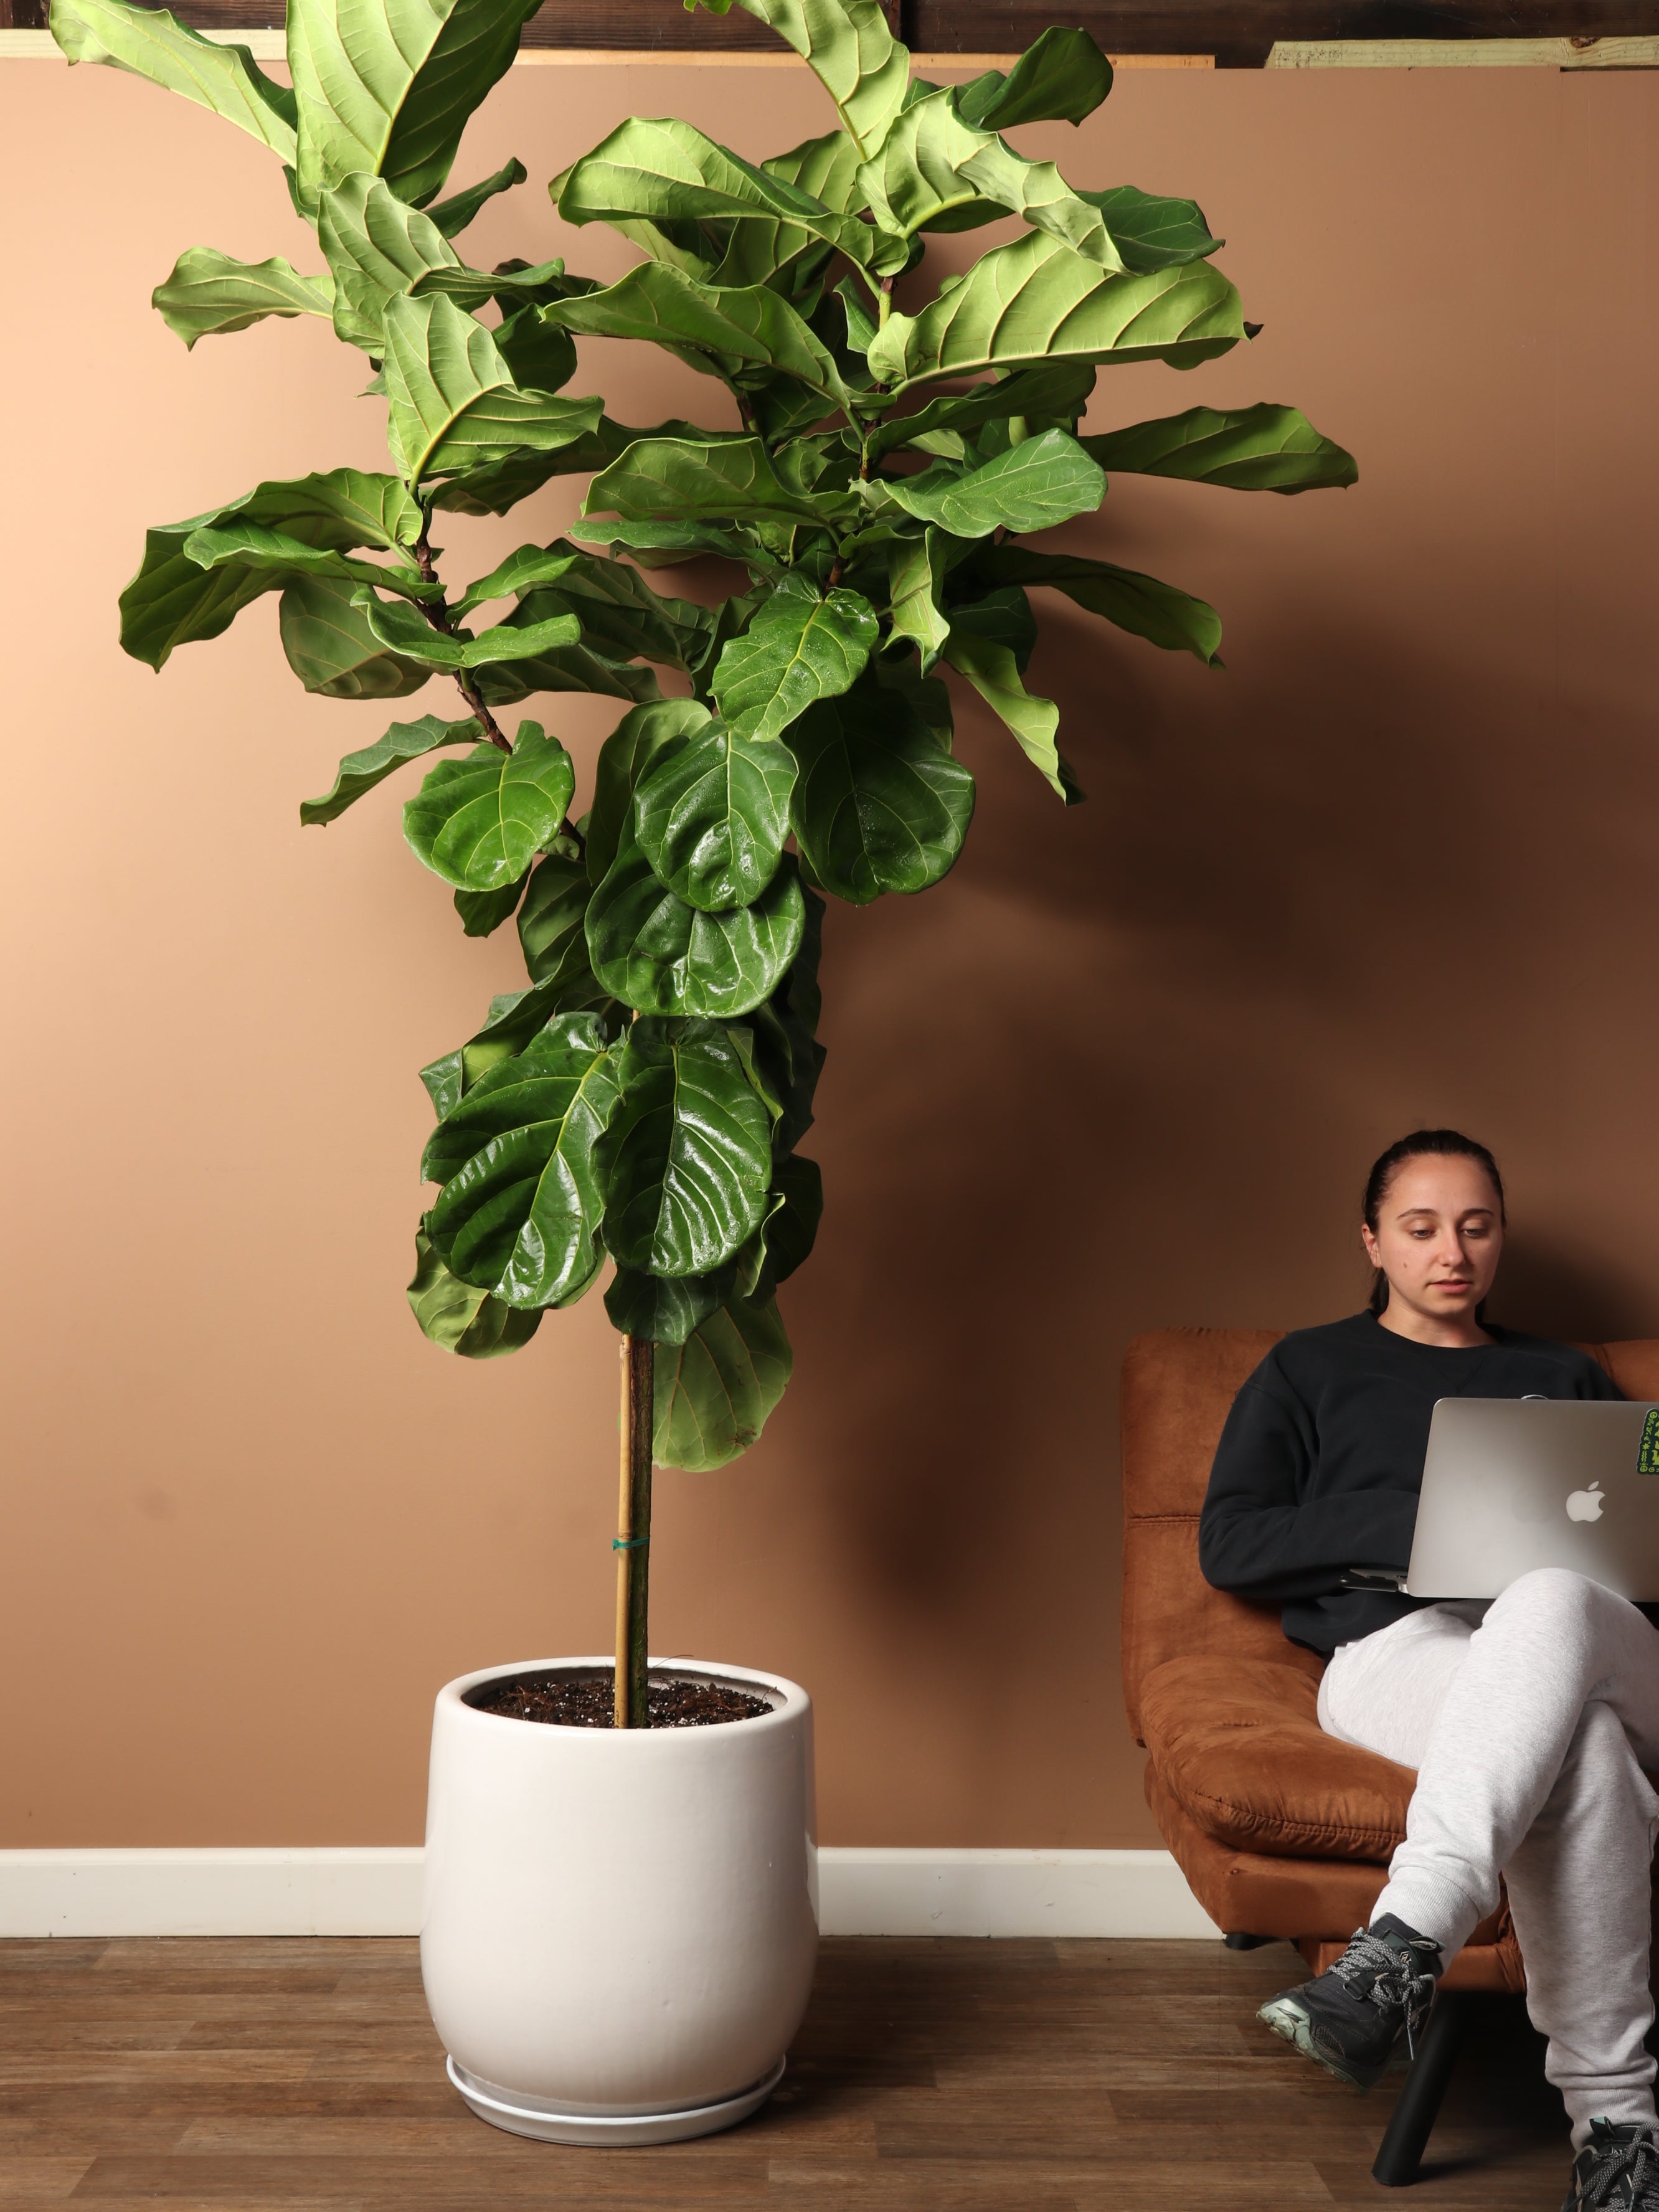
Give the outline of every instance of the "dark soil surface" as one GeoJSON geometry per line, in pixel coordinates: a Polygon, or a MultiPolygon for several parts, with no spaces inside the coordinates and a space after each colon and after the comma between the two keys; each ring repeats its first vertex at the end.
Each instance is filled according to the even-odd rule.
{"type": "MultiPolygon", "coordinates": [[[[500,1680],[469,1695],[465,1701],[484,1712],[539,1723],[567,1727],[609,1728],[614,1725],[614,1685],[609,1670],[522,1675],[500,1680]]],[[[774,1710],[768,1700],[718,1681],[653,1674],[647,1686],[648,1725],[653,1729],[708,1726],[757,1717],[774,1710]]]]}

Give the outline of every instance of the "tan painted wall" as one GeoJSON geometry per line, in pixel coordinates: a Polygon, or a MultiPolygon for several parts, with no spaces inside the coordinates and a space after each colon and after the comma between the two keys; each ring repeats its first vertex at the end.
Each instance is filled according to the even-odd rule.
{"type": "MultiPolygon", "coordinates": [[[[1350,1218],[1358,1176],[1379,1146],[1420,1119],[1464,1122],[1503,1153],[1518,1212],[1509,1317],[1565,1331],[1659,1331],[1655,732],[1654,77],[1514,72],[1130,75],[1089,126],[1036,133],[1083,180],[1197,193],[1264,336],[1188,378],[1136,368],[1103,377],[1096,424],[1208,402],[1292,399],[1361,457],[1360,489],[1291,501],[1126,480],[1071,541],[1203,591],[1228,619],[1227,674],[1210,674],[1052,606],[1033,681],[1058,696],[1091,805],[1066,817],[1002,734],[969,708],[960,739],[981,793],[969,857],[939,892],[831,917],[818,1152],[830,1199],[817,1257],[785,1294],[799,1376],[763,1445],[732,1472],[659,1482],[657,1647],[784,1669],[817,1696],[826,1840],[1084,1846],[1152,1841],[1117,1692],[1115,1376],[1127,1337],[1148,1325],[1312,1323],[1358,1303],[1350,1218]]],[[[295,805],[390,717],[301,696],[277,652],[274,599],[156,678],[116,651],[113,605],[143,527],[314,465],[379,463],[380,413],[323,326],[276,324],[185,354],[145,302],[185,245],[310,259],[273,162],[232,131],[114,73],[22,61],[0,70],[10,259],[6,489],[8,1315],[0,1843],[400,1842],[419,1837],[428,1701],[447,1676],[491,1661],[603,1647],[610,1627],[614,1356],[599,1300],[550,1323],[518,1360],[473,1368],[428,1348],[404,1308],[427,1104],[414,1074],[520,977],[510,935],[474,945],[402,843],[390,788],[325,834],[298,830],[295,805]]],[[[601,233],[561,238],[539,183],[628,112],[684,112],[756,157],[824,125],[812,84],[793,70],[592,67],[516,70],[467,144],[463,179],[518,152],[536,180],[477,226],[479,251],[559,251],[601,274],[628,257],[601,233]]],[[[720,403],[717,389],[642,350],[594,345],[589,375],[625,420],[720,403]]],[[[459,566],[558,528],[571,495],[556,489],[507,526],[446,526],[459,566]]],[[[586,763],[605,713],[547,702],[586,763]]]]}

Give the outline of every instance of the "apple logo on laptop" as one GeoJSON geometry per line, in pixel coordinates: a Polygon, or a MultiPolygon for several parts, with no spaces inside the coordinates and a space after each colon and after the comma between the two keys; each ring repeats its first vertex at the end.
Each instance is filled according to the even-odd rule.
{"type": "Polygon", "coordinates": [[[1605,1500],[1597,1481],[1586,1489],[1576,1491],[1569,1495],[1565,1502],[1565,1510],[1569,1517],[1576,1522],[1591,1522],[1598,1520],[1601,1516],[1605,1500]]]}

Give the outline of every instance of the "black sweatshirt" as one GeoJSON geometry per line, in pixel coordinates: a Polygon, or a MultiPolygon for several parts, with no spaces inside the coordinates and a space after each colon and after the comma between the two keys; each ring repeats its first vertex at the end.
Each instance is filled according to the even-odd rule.
{"type": "Polygon", "coordinates": [[[1384,1328],[1370,1312],[1288,1335],[1272,1350],[1238,1392],[1218,1446],[1200,1525],[1200,1567],[1212,1586],[1251,1598],[1283,1599],[1282,1626],[1288,1638],[1328,1656],[1338,1645],[1371,1633],[1427,1602],[1387,1591],[1344,1590],[1339,1586],[1350,1568],[1405,1570],[1408,1563],[1432,1409],[1437,1399],[1449,1396],[1617,1400],[1623,1395],[1591,1356],[1560,1344],[1492,1328],[1493,1345],[1456,1349],[1426,1346],[1384,1328]]]}

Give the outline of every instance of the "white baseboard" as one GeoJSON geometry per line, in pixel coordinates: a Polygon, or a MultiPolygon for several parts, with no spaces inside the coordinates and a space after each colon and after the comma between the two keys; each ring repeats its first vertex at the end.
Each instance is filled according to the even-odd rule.
{"type": "MultiPolygon", "coordinates": [[[[185,1936],[383,1936],[415,1934],[420,1927],[422,1853],[419,1848],[264,1848],[0,1850],[0,1937],[185,1936]]],[[[1008,1937],[1190,1937],[1218,1935],[1165,1850],[1049,1850],[831,1847],[819,1852],[820,1921],[825,1935],[1008,1937]]]]}

